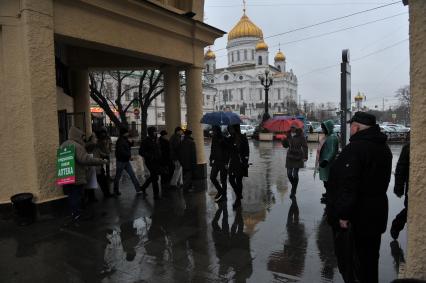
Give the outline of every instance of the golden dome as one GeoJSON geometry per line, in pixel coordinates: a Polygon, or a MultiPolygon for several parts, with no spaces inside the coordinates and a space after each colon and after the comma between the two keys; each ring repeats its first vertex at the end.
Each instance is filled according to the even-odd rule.
{"type": "Polygon", "coordinates": [[[267,51],[268,49],[268,45],[264,42],[263,38],[261,39],[260,39],[256,45],[255,50],[257,51],[262,50],[267,51]]]}
{"type": "Polygon", "coordinates": [[[206,60],[215,59],[216,57],[214,52],[209,48],[206,52],[204,56],[205,61],[206,60]]]}
{"type": "Polygon", "coordinates": [[[279,50],[276,54],[274,58],[275,61],[285,61],[286,59],[286,58],[282,51],[279,50]]]}
{"type": "Polygon", "coordinates": [[[262,30],[258,27],[247,17],[245,12],[240,20],[229,33],[228,36],[228,40],[232,40],[237,38],[248,37],[252,37],[263,38],[263,34],[262,30]]]}

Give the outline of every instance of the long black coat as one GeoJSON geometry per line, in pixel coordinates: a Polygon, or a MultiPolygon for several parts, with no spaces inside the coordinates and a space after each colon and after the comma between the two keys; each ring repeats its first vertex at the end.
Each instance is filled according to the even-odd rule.
{"type": "Polygon", "coordinates": [[[341,153],[332,165],[330,173],[329,186],[330,197],[327,205],[328,217],[330,225],[337,225],[339,219],[345,220],[349,220],[353,225],[354,232],[367,235],[378,234],[385,232],[387,223],[388,213],[388,200],[386,194],[391,176],[392,160],[392,154],[386,142],[388,137],[381,133],[377,125],[368,129],[360,131],[352,136],[348,145],[343,149],[341,153]]]}
{"type": "Polygon", "coordinates": [[[405,195],[406,197],[408,193],[409,177],[409,173],[410,151],[410,145],[409,143],[405,145],[404,145],[401,151],[400,156],[398,160],[395,172],[395,182],[394,193],[399,196],[405,195]]]}
{"type": "Polygon", "coordinates": [[[209,159],[212,166],[221,166],[228,165],[230,156],[229,148],[228,144],[223,136],[216,136],[216,135],[212,137],[211,148],[210,158],[209,159]]]}
{"type": "Polygon", "coordinates": [[[161,161],[161,155],[159,145],[156,137],[146,137],[142,142],[139,150],[139,154],[144,158],[146,166],[147,166],[151,173],[158,173],[160,169],[161,161]]]}
{"type": "Polygon", "coordinates": [[[170,142],[165,138],[159,138],[159,141],[158,141],[160,149],[161,157],[161,163],[163,166],[167,165],[167,166],[169,165],[171,161],[170,154],[170,142]]]}
{"type": "Polygon", "coordinates": [[[179,147],[179,160],[181,164],[183,171],[192,171],[195,169],[196,165],[196,150],[195,143],[192,137],[186,136],[185,136],[179,147]]]}
{"type": "Polygon", "coordinates": [[[249,147],[248,141],[245,135],[240,134],[239,143],[235,137],[231,137],[226,141],[228,145],[230,153],[230,157],[229,172],[230,174],[234,174],[238,176],[244,176],[248,177],[249,147]]]}

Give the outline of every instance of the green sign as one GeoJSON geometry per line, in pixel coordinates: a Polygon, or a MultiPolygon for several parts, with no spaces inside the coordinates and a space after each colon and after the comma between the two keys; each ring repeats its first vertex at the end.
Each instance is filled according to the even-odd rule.
{"type": "Polygon", "coordinates": [[[57,185],[74,184],[75,182],[75,146],[73,145],[72,145],[57,149],[57,185]]]}

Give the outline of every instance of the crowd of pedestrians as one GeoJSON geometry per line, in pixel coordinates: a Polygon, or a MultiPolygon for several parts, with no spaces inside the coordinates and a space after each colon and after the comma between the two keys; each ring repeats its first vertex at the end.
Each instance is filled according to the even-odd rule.
{"type": "MultiPolygon", "coordinates": [[[[339,142],[332,121],[324,121],[321,125],[324,135],[318,146],[314,176],[318,170],[320,180],[324,182],[325,191],[320,201],[325,204],[327,220],[332,229],[336,256],[339,270],[345,282],[378,282],[378,268],[381,237],[386,230],[388,217],[388,206],[387,189],[391,178],[392,154],[387,144],[387,137],[380,130],[373,115],[357,111],[350,121],[350,141],[339,153],[339,142]]],[[[87,139],[79,129],[71,127],[68,140],[60,146],[74,145],[76,149],[75,159],[76,183],[72,185],[65,185],[64,190],[69,196],[69,202],[73,219],[78,220],[81,215],[82,199],[91,202],[97,201],[92,189],[83,194],[87,183],[86,168],[95,165],[97,181],[105,198],[120,196],[120,179],[124,170],[129,175],[136,193],[145,196],[151,184],[155,201],[161,198],[159,181],[161,178],[161,192],[166,189],[180,189],[184,192],[191,192],[193,188],[192,180],[197,164],[196,149],[191,130],[177,127],[168,141],[166,131],[160,131],[160,138],[155,127],[147,128],[148,136],[141,141],[139,152],[150,175],[141,186],[130,163],[132,159],[131,149],[133,145],[127,129],[122,128],[115,146],[116,170],[112,194],[109,190],[110,171],[109,167],[112,144],[106,130],[102,128],[93,136],[87,139]]],[[[234,209],[239,210],[243,196],[243,178],[248,176],[250,150],[246,136],[241,134],[240,125],[228,125],[225,132],[220,126],[213,126],[209,164],[211,168],[210,179],[217,191],[215,200],[222,208],[227,199],[227,186],[228,180],[235,195],[234,209]]],[[[295,204],[299,179],[299,169],[304,167],[308,157],[308,147],[302,130],[293,123],[282,141],[283,147],[287,149],[285,164],[287,175],[291,185],[290,197],[295,204]]],[[[390,232],[393,238],[397,239],[407,220],[407,201],[409,162],[409,144],[404,146],[396,167],[394,193],[399,197],[405,196],[405,206],[392,223],[390,232]]]]}

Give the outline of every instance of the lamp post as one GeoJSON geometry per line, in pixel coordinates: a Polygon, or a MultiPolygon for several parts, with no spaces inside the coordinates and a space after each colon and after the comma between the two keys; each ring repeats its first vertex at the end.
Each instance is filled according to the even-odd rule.
{"type": "Polygon", "coordinates": [[[271,77],[269,69],[265,69],[265,70],[264,74],[260,75],[259,78],[259,79],[261,83],[264,88],[265,92],[265,106],[264,113],[262,119],[262,123],[263,123],[270,118],[269,111],[268,94],[270,86],[272,86],[273,82],[272,75],[271,77]]]}

